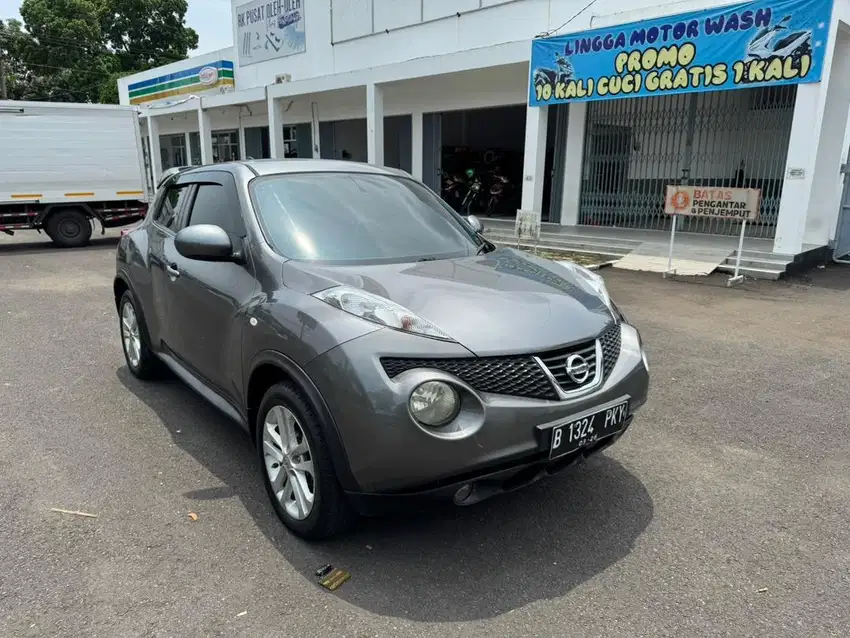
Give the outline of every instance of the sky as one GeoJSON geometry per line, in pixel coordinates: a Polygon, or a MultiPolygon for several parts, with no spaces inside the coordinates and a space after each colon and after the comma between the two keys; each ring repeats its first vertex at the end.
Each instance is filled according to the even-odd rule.
{"type": "MultiPolygon", "coordinates": [[[[199,35],[199,46],[196,51],[190,52],[191,56],[218,50],[232,45],[231,0],[188,0],[189,8],[186,19],[187,25],[195,29],[199,35]]],[[[19,16],[18,11],[22,0],[0,0],[0,18],[6,19],[19,16]]]]}

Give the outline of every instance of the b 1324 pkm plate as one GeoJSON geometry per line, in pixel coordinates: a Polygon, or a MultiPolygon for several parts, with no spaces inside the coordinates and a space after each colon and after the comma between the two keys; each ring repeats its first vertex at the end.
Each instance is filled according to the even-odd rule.
{"type": "Polygon", "coordinates": [[[552,428],[552,432],[549,459],[554,459],[592,444],[601,439],[619,432],[623,427],[629,415],[629,402],[627,398],[610,406],[597,411],[588,413],[552,428]]]}

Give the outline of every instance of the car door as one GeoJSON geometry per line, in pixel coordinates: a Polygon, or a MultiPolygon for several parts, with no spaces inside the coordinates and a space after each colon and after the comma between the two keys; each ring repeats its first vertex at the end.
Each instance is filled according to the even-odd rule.
{"type": "Polygon", "coordinates": [[[210,171],[192,174],[193,190],[181,217],[181,227],[203,224],[215,224],[228,232],[236,250],[243,256],[238,262],[208,262],[191,259],[176,254],[168,265],[173,278],[170,282],[169,307],[170,330],[173,336],[172,352],[194,373],[226,398],[234,400],[242,393],[241,348],[242,329],[247,318],[242,310],[254,294],[257,285],[248,244],[245,240],[246,231],[235,181],[229,172],[210,171]]]}
{"type": "Polygon", "coordinates": [[[191,191],[190,185],[180,184],[173,179],[162,185],[154,207],[152,222],[149,228],[149,261],[151,288],[151,316],[147,317],[148,329],[155,348],[159,349],[163,343],[168,345],[171,340],[168,308],[172,276],[168,271],[177,254],[174,244],[174,238],[177,231],[181,212],[191,191]]]}

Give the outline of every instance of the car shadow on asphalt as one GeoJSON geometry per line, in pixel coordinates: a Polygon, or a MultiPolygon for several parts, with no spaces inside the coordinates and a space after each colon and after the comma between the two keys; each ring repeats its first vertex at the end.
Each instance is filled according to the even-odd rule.
{"type": "Polygon", "coordinates": [[[244,432],[177,379],[151,384],[135,380],[124,366],[117,373],[119,381],[156,413],[176,444],[217,477],[223,485],[186,493],[189,499],[206,500],[237,497],[268,540],[303,577],[316,586],[315,570],[328,562],[353,574],[351,580],[332,594],[369,612],[417,621],[444,622],[474,621],[500,615],[538,601],[558,598],[625,558],[653,517],[653,500],[642,483],[626,466],[603,454],[552,478],[468,508],[445,507],[413,515],[363,519],[345,535],[322,543],[306,543],[289,534],[268,503],[252,443],[244,432]]]}
{"type": "Polygon", "coordinates": [[[55,253],[73,251],[90,251],[101,250],[105,248],[110,248],[114,249],[117,245],[120,237],[111,236],[93,238],[87,246],[79,248],[64,248],[57,246],[49,239],[45,237],[39,241],[35,241],[0,243],[0,256],[8,254],[36,254],[55,253]]]}

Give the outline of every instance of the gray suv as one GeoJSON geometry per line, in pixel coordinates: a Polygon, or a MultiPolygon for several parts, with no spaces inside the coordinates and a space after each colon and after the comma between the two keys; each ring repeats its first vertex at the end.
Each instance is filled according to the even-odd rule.
{"type": "Polygon", "coordinates": [[[272,504],[283,522],[299,537],[321,539],[339,532],[355,513],[374,514],[426,499],[465,505],[530,484],[608,446],[623,434],[647,396],[649,376],[641,337],[609,297],[601,277],[578,265],[556,263],[487,242],[476,217],[462,218],[428,188],[401,171],[351,162],[291,160],[241,162],[194,168],[171,175],[161,184],[145,221],[120,239],[114,290],[127,366],[137,378],[152,379],[166,367],[251,434],[272,504]]]}

